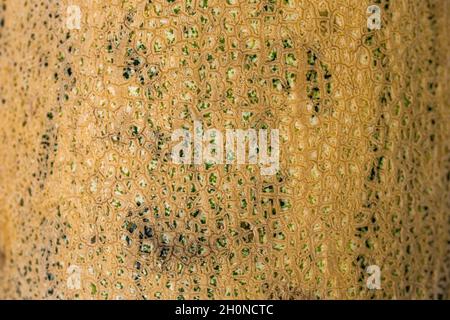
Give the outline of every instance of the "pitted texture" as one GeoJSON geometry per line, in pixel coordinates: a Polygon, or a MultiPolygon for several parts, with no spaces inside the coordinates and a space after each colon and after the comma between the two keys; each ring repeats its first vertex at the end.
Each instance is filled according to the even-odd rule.
{"type": "Polygon", "coordinates": [[[0,294],[0,298],[191,299],[450,298],[450,184],[448,61],[448,0],[374,0],[381,10],[382,24],[380,31],[367,29],[369,0],[290,0],[26,1],[0,0],[0,294]],[[280,129],[280,169],[275,176],[262,176],[257,165],[175,165],[170,159],[172,131],[181,128],[193,129],[193,121],[201,121],[205,129],[280,129]],[[369,290],[366,285],[368,265],[380,266],[382,290],[369,290]],[[67,29],[67,6],[78,5],[82,14],[80,29],[67,29]]]}

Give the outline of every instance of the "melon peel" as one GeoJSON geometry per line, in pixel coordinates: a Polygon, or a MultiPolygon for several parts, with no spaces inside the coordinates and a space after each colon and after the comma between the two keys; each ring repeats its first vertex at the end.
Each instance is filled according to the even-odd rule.
{"type": "Polygon", "coordinates": [[[448,39],[448,1],[302,1],[298,0],[204,1],[36,1],[1,0],[0,5],[0,203],[0,298],[22,299],[448,299],[450,292],[449,142],[448,39]],[[274,176],[262,176],[257,165],[179,165],[171,162],[171,132],[182,127],[192,129],[195,120],[207,128],[225,129],[280,129],[280,169],[274,176]],[[375,3],[381,10],[381,29],[369,30],[367,8],[375,3]],[[380,266],[381,291],[367,288],[368,266],[380,266]],[[80,7],[80,29],[67,28],[67,9],[71,4],[80,7]]]}

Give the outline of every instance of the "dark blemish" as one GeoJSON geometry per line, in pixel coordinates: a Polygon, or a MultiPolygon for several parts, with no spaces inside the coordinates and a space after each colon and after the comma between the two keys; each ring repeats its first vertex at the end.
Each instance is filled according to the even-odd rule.
{"type": "Polygon", "coordinates": [[[139,132],[138,127],[134,125],[132,126],[131,127],[132,135],[135,136],[137,136],[139,132]]]}
{"type": "Polygon", "coordinates": [[[170,248],[168,247],[162,247],[160,251],[159,257],[163,259],[164,260],[169,257],[170,252],[170,248]]]}
{"type": "Polygon", "coordinates": [[[4,267],[6,259],[4,252],[0,250],[0,269],[2,269],[4,267]]]}
{"type": "Polygon", "coordinates": [[[372,167],[370,172],[369,181],[374,181],[376,177],[379,184],[381,182],[381,178],[380,173],[382,169],[384,158],[384,156],[382,156],[377,159],[377,164],[373,166],[372,167]]]}
{"type": "Polygon", "coordinates": [[[292,48],[293,46],[292,40],[288,39],[284,39],[282,42],[283,44],[283,48],[292,48]]]}
{"type": "Polygon", "coordinates": [[[145,226],[144,227],[144,235],[145,237],[150,239],[151,238],[153,237],[154,233],[153,234],[153,229],[151,227],[145,226]]]}
{"type": "Polygon", "coordinates": [[[317,58],[317,56],[310,50],[309,49],[307,53],[308,57],[308,64],[311,65],[315,65],[317,58]]]}
{"type": "Polygon", "coordinates": [[[54,162],[53,160],[58,148],[58,144],[57,141],[58,139],[55,127],[51,126],[46,129],[46,131],[41,137],[41,143],[40,141],[41,148],[38,155],[38,172],[34,173],[33,177],[37,177],[37,181],[41,190],[44,188],[44,183],[48,175],[53,173],[53,168],[54,162]]]}
{"type": "Polygon", "coordinates": [[[132,24],[134,21],[134,12],[130,11],[129,11],[125,17],[125,22],[129,24],[132,24]]]}
{"type": "Polygon", "coordinates": [[[136,229],[137,227],[138,226],[134,223],[130,223],[127,228],[128,232],[132,234],[136,229]]]}
{"type": "Polygon", "coordinates": [[[317,72],[314,70],[309,70],[306,75],[306,80],[309,81],[315,81],[317,78],[317,72]]]}
{"type": "Polygon", "coordinates": [[[128,68],[124,68],[123,75],[123,76],[125,79],[129,79],[131,76],[131,69],[127,67],[128,68]]]}

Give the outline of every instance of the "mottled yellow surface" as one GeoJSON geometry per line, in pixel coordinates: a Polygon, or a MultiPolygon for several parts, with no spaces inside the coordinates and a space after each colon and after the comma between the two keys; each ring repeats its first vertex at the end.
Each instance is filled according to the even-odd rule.
{"type": "Polygon", "coordinates": [[[291,298],[449,298],[450,292],[450,180],[448,62],[448,0],[381,0],[373,2],[362,0],[244,0],[74,1],[0,0],[0,298],[166,299],[185,298],[291,298]],[[192,129],[194,120],[202,121],[204,128],[280,129],[280,170],[275,176],[262,176],[257,165],[174,165],[170,159],[172,131],[182,127],[192,129]],[[382,290],[369,290],[366,286],[368,265],[380,266],[382,290]],[[381,9],[381,30],[367,29],[367,7],[374,3],[381,9]],[[80,29],[67,29],[67,5],[79,5],[82,15],[80,29]]]}

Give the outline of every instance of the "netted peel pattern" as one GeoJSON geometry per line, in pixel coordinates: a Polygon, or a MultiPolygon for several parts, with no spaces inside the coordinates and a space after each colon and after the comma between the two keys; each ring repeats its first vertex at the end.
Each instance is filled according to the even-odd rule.
{"type": "Polygon", "coordinates": [[[448,298],[450,293],[449,138],[448,76],[447,1],[375,0],[382,12],[381,30],[367,29],[369,0],[311,1],[302,0],[14,1],[0,2],[0,234],[0,298],[191,299],[231,299],[386,298],[448,298]],[[193,131],[193,121],[201,121],[204,129],[280,129],[280,170],[274,176],[262,176],[257,165],[178,165],[171,162],[172,132],[182,127],[193,131]],[[368,265],[381,267],[382,290],[369,290],[366,286],[368,265]],[[67,6],[78,5],[82,14],[80,29],[67,29],[67,6]]]}

